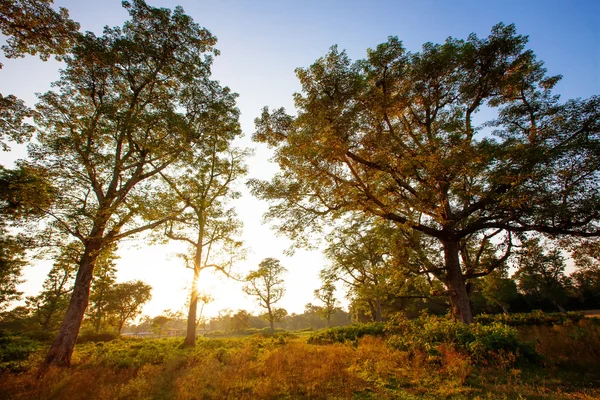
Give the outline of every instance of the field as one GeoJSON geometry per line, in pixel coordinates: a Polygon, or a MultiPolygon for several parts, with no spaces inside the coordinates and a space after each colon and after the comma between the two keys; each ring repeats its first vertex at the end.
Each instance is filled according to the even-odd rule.
{"type": "Polygon", "coordinates": [[[464,399],[600,399],[600,327],[596,319],[583,319],[552,325],[526,325],[515,328],[497,324],[468,327],[441,319],[429,319],[418,322],[394,322],[394,326],[366,325],[309,333],[292,334],[286,333],[273,336],[256,335],[242,338],[200,339],[195,349],[182,348],[180,338],[156,339],[121,339],[105,342],[79,344],[74,355],[72,368],[66,369],[50,369],[38,380],[36,375],[46,347],[26,338],[7,336],[2,337],[2,370],[0,377],[0,399],[332,399],[464,399]]]}

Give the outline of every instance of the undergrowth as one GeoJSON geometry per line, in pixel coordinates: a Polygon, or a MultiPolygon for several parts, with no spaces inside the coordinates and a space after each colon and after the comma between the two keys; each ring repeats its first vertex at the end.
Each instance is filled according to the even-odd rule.
{"type": "Polygon", "coordinates": [[[283,335],[267,336],[255,335],[241,338],[199,339],[195,348],[182,347],[180,338],[150,339],[119,339],[108,342],[90,342],[77,344],[71,369],[52,368],[38,380],[36,375],[46,347],[36,345],[27,339],[12,336],[2,343],[12,343],[1,348],[3,360],[11,357],[22,364],[17,373],[6,368],[0,374],[0,399],[191,399],[392,399],[431,398],[499,399],[526,398],[553,399],[570,398],[587,399],[600,398],[600,333],[598,325],[586,320],[562,325],[514,328],[499,324],[466,326],[441,318],[423,317],[413,321],[398,320],[386,329],[373,325],[316,332],[323,335],[320,345],[306,343],[300,338],[283,335]],[[3,349],[28,349],[22,352],[3,349]]]}

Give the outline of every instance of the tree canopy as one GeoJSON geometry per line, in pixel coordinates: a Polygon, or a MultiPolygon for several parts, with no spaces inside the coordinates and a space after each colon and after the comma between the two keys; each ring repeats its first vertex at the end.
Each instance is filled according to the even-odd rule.
{"type": "Polygon", "coordinates": [[[473,321],[465,282],[470,278],[462,249],[468,242],[484,247],[494,240],[501,251],[483,272],[489,272],[505,258],[510,249],[513,233],[533,230],[549,234],[596,236],[600,233],[598,222],[600,216],[598,179],[600,116],[600,97],[570,100],[562,104],[552,90],[560,76],[547,76],[543,65],[526,46],[527,37],[517,34],[514,26],[498,24],[485,39],[472,34],[465,40],[450,38],[443,44],[426,43],[420,52],[407,52],[395,36],[367,52],[367,58],[353,62],[335,47],[309,67],[296,69],[303,90],[294,97],[298,115],[294,118],[281,109],[270,112],[267,108],[256,122],[257,130],[253,138],[274,148],[281,171],[269,182],[251,181],[253,194],[272,202],[267,217],[280,221],[278,229],[301,244],[309,243],[307,232],[320,231],[326,222],[337,219],[349,212],[357,212],[395,222],[397,230],[414,231],[435,240],[443,260],[441,279],[447,285],[455,316],[465,322],[473,321]],[[483,110],[496,116],[480,123],[483,110]]]}

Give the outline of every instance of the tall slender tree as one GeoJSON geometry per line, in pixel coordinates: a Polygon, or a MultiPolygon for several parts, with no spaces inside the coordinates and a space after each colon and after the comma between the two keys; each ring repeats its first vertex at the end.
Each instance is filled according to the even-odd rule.
{"type": "Polygon", "coordinates": [[[274,333],[274,323],[286,315],[285,310],[275,308],[274,304],[281,300],[285,292],[284,282],[281,275],[287,271],[281,264],[279,260],[272,258],[265,258],[259,265],[258,269],[249,273],[246,278],[247,283],[243,290],[249,295],[257,297],[260,307],[266,308],[266,318],[270,325],[271,332],[274,333]]]}
{"type": "Polygon", "coordinates": [[[335,285],[330,281],[325,281],[322,286],[318,289],[314,291],[315,298],[321,301],[324,305],[319,309],[319,313],[327,322],[327,327],[330,327],[331,323],[331,316],[339,309],[338,305],[337,307],[338,301],[335,296],[335,285]]]}
{"type": "Polygon", "coordinates": [[[235,95],[226,90],[221,93],[221,108],[212,121],[207,121],[207,132],[203,142],[191,147],[179,161],[161,173],[167,187],[163,195],[165,199],[163,205],[172,202],[175,207],[183,203],[188,209],[166,224],[164,230],[164,237],[172,240],[184,242],[188,245],[188,252],[184,257],[186,264],[193,272],[188,315],[185,345],[194,347],[196,338],[200,275],[201,271],[210,268],[230,276],[230,271],[234,260],[243,256],[244,252],[238,237],[241,232],[242,224],[236,217],[234,210],[228,207],[228,202],[239,197],[240,193],[236,190],[235,185],[246,173],[244,159],[248,151],[233,148],[231,142],[241,135],[238,120],[239,113],[235,106],[235,95]]]}

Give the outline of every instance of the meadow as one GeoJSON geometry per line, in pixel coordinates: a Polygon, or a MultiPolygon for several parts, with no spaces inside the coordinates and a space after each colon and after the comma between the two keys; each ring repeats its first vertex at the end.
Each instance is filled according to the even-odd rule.
{"type": "Polygon", "coordinates": [[[397,319],[386,324],[355,325],[312,332],[280,333],[273,335],[257,334],[245,337],[207,339],[200,337],[195,348],[182,347],[182,338],[145,339],[122,338],[106,342],[79,343],[76,347],[71,369],[51,368],[38,378],[38,369],[48,345],[26,337],[4,334],[0,340],[0,399],[321,399],[519,399],[598,399],[600,394],[600,324],[596,318],[564,318],[554,321],[549,317],[541,324],[538,316],[523,324],[524,317],[514,317],[520,322],[514,327],[499,322],[479,323],[468,326],[440,317],[422,317],[415,320],[397,319]]]}

